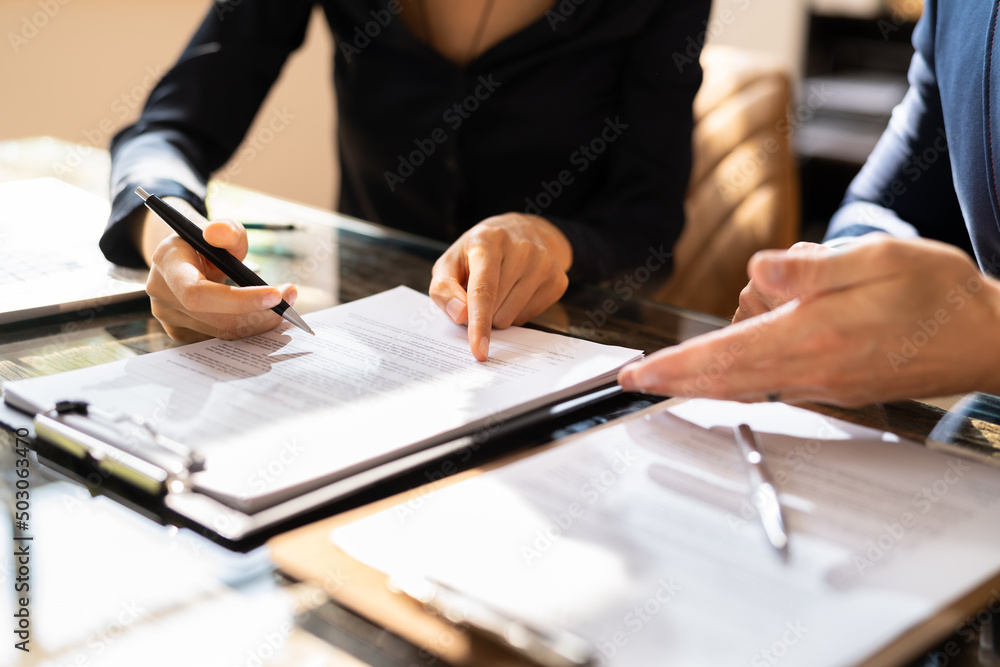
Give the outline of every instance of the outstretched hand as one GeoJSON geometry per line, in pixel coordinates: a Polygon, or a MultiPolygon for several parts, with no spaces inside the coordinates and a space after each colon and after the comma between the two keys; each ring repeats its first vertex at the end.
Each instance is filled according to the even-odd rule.
{"type": "Polygon", "coordinates": [[[676,396],[698,396],[745,401],[775,400],[824,402],[850,406],[889,400],[944,395],[975,390],[1000,391],[1000,347],[995,343],[1000,326],[1000,282],[983,276],[967,255],[955,247],[928,240],[901,240],[873,234],[848,247],[830,252],[763,251],[751,258],[749,272],[755,291],[784,305],[659,352],[622,370],[618,378],[624,389],[676,396]]]}

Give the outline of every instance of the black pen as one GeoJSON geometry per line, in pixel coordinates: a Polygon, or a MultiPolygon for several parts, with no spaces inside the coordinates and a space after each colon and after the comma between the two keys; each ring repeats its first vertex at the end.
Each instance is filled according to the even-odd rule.
{"type": "MultiPolygon", "coordinates": [[[[204,240],[202,230],[182,214],[155,195],[150,195],[140,187],[134,192],[144,200],[146,206],[159,217],[184,240],[213,264],[238,285],[243,287],[254,286],[267,286],[266,282],[227,251],[213,246],[204,240]]],[[[272,310],[299,328],[315,336],[311,329],[283,298],[272,310]]]]}
{"type": "Polygon", "coordinates": [[[250,222],[241,222],[245,229],[250,230],[279,231],[295,231],[299,229],[295,224],[289,223],[250,222]]]}

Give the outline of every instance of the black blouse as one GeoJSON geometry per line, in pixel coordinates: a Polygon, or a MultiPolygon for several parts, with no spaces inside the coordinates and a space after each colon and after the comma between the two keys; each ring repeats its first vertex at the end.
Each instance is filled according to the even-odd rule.
{"type": "MultiPolygon", "coordinates": [[[[691,162],[691,104],[702,77],[692,47],[704,32],[710,3],[706,0],[559,0],[541,19],[489,49],[466,68],[456,66],[413,35],[394,10],[413,0],[322,0],[322,5],[335,39],[335,80],[339,117],[338,137],[342,174],[339,210],[346,214],[448,242],[484,218],[507,212],[527,212],[548,218],[566,234],[574,250],[573,280],[609,280],[642,265],[652,251],[669,253],[683,226],[683,203],[691,162]]],[[[119,133],[112,142],[112,215],[100,246],[111,261],[132,267],[144,264],[120,223],[142,203],[132,193],[137,185],[157,194],[183,197],[204,212],[205,181],[233,155],[289,54],[302,44],[313,3],[305,0],[217,0],[182,56],[153,91],[138,122],[119,133]]]]}

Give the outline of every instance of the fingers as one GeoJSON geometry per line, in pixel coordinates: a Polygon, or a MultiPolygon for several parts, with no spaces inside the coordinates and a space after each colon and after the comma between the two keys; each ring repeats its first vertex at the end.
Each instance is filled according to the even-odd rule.
{"type": "MultiPolygon", "coordinates": [[[[772,312],[690,340],[679,345],[658,351],[646,359],[623,368],[619,375],[619,383],[627,390],[674,396],[704,396],[716,398],[735,398],[746,395],[763,395],[776,389],[778,363],[797,364],[798,350],[790,350],[787,336],[791,333],[801,340],[810,336],[793,316],[795,304],[788,304],[772,312]]],[[[781,385],[786,384],[789,376],[782,376],[781,385]]],[[[804,361],[808,361],[809,354],[803,354],[804,361]]],[[[809,350],[808,343],[802,347],[809,350]]]]}
{"type": "Polygon", "coordinates": [[[800,296],[796,285],[776,284],[755,277],[763,270],[769,270],[769,264],[780,263],[783,257],[790,255],[805,258],[831,252],[830,248],[819,244],[808,242],[800,242],[793,245],[786,251],[772,251],[756,254],[748,264],[748,275],[750,279],[747,285],[740,293],[738,309],[731,320],[734,324],[760,315],[776,308],[782,304],[800,296]]]}
{"type": "Polygon", "coordinates": [[[569,282],[565,272],[553,272],[533,273],[523,276],[503,298],[493,317],[493,327],[498,328],[505,328],[513,324],[519,326],[538,316],[559,299],[566,291],[569,282]]]}
{"type": "MultiPolygon", "coordinates": [[[[159,320],[170,337],[181,342],[190,342],[211,337],[233,340],[250,336],[269,331],[283,322],[283,318],[269,308],[265,309],[256,309],[237,314],[203,313],[188,311],[171,300],[151,297],[151,305],[154,316],[159,320]]],[[[283,285],[280,289],[280,296],[292,306],[298,297],[296,287],[290,285],[283,285]]]]}
{"type": "Polygon", "coordinates": [[[151,271],[147,289],[151,297],[169,300],[174,305],[193,313],[240,314],[273,307],[280,303],[282,296],[279,290],[271,286],[249,287],[235,287],[208,280],[201,270],[198,253],[179,238],[174,237],[162,243],[163,251],[158,250],[153,256],[157,270],[151,271]]]}
{"type": "Polygon", "coordinates": [[[491,328],[499,290],[502,256],[500,249],[492,245],[477,245],[470,249],[468,255],[469,268],[468,295],[468,321],[470,349],[477,360],[484,361],[488,358],[491,328]]]}
{"type": "Polygon", "coordinates": [[[467,293],[463,286],[468,274],[463,258],[465,254],[449,249],[435,264],[432,270],[432,278],[429,290],[429,294],[434,303],[456,324],[465,324],[468,318],[467,293]]]}
{"type": "Polygon", "coordinates": [[[521,324],[538,315],[558,300],[568,286],[567,270],[573,258],[569,242],[561,232],[545,219],[517,214],[503,214],[483,221],[468,231],[440,257],[433,268],[430,294],[435,304],[457,323],[467,323],[471,351],[477,360],[484,361],[488,358],[492,327],[503,328],[515,323],[521,324]]]}
{"type": "Polygon", "coordinates": [[[778,304],[772,302],[777,300],[766,297],[761,291],[757,289],[756,283],[751,280],[741,292],[739,296],[739,303],[738,308],[732,319],[732,323],[737,323],[741,321],[755,317],[769,311],[778,304]]]}
{"type": "Polygon", "coordinates": [[[806,246],[800,244],[788,251],[767,250],[756,253],[748,263],[748,274],[759,290],[772,295],[780,295],[789,299],[814,293],[839,289],[885,276],[895,270],[894,256],[902,253],[901,242],[879,235],[872,235],[840,251],[813,244],[806,246]]]}
{"type": "MultiPolygon", "coordinates": [[[[284,299],[292,304],[297,297],[297,291],[293,285],[284,285],[280,289],[268,286],[234,287],[211,280],[206,274],[204,258],[175,235],[161,242],[154,253],[146,290],[150,297],[153,314],[160,321],[170,337],[184,342],[210,337],[235,339],[267,331],[281,323],[281,317],[270,310],[284,299]]],[[[245,245],[245,234],[227,223],[223,223],[214,230],[213,245],[227,246],[241,252],[240,244],[245,245]]],[[[241,253],[245,255],[245,246],[241,253]]]]}
{"type": "MultiPolygon", "coordinates": [[[[966,305],[966,300],[958,300],[959,286],[982,280],[970,257],[955,248],[924,240],[896,240],[884,238],[857,243],[848,249],[815,256],[784,254],[782,280],[801,289],[804,295],[772,311],[651,355],[647,360],[624,368],[618,378],[624,389],[679,396],[696,396],[756,402],[777,395],[784,401],[814,400],[847,406],[911,397],[957,393],[987,382],[975,374],[990,355],[975,347],[978,339],[967,332],[992,330],[985,322],[997,320],[999,311],[988,304],[984,311],[966,305]],[[956,372],[956,358],[965,352],[975,372],[956,372]]],[[[766,272],[760,268],[752,272],[755,284],[766,272]]]]}
{"type": "Polygon", "coordinates": [[[226,249],[238,259],[242,261],[246,255],[248,247],[248,239],[245,228],[239,223],[232,220],[223,219],[211,222],[203,230],[205,240],[213,246],[226,249]]]}
{"type": "MultiPolygon", "coordinates": [[[[209,244],[226,250],[238,260],[243,261],[248,253],[248,239],[245,228],[239,223],[231,220],[224,219],[211,222],[204,227],[203,234],[205,239],[209,244]]],[[[199,255],[204,274],[209,278],[217,282],[224,282],[227,276],[205,258],[199,255]]]]}
{"type": "Polygon", "coordinates": [[[153,314],[159,320],[165,331],[171,338],[180,342],[194,342],[211,338],[234,340],[266,332],[274,328],[283,322],[282,318],[271,310],[258,311],[240,316],[226,315],[222,316],[210,315],[208,321],[196,318],[182,311],[154,300],[151,304],[153,314]]]}

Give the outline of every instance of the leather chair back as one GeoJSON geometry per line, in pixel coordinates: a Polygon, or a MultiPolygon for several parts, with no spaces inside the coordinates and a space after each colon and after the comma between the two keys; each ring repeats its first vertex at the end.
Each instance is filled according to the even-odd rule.
{"type": "Polygon", "coordinates": [[[701,57],[705,80],[694,101],[693,166],[686,203],[686,224],[675,250],[674,271],[670,279],[653,294],[653,298],[683,307],[728,318],[736,311],[740,291],[747,284],[746,263],[756,251],[768,248],[786,248],[798,240],[800,225],[798,178],[789,142],[795,115],[789,115],[790,87],[788,73],[766,56],[727,46],[706,46],[701,57]]]}

